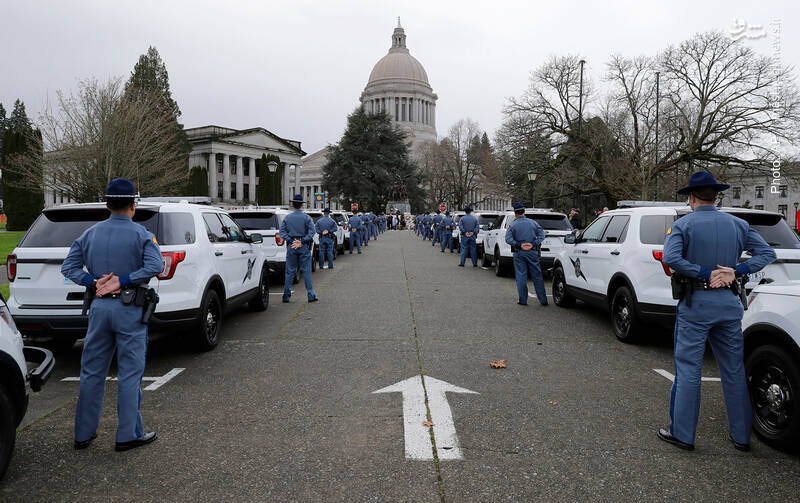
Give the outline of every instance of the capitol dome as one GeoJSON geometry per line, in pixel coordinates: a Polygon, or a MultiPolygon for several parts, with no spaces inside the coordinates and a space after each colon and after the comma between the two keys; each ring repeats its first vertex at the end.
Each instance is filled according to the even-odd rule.
{"type": "Polygon", "coordinates": [[[383,112],[389,114],[396,124],[407,133],[407,138],[411,143],[412,156],[416,156],[426,141],[437,141],[435,122],[436,103],[438,96],[434,93],[425,70],[421,63],[411,55],[406,45],[406,36],[398,18],[398,23],[392,34],[392,43],[388,53],[375,64],[360,99],[362,105],[369,114],[383,112]]]}

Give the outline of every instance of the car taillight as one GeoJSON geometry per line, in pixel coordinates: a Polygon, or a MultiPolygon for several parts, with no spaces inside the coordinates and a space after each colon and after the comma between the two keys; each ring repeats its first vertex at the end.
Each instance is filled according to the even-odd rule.
{"type": "Polygon", "coordinates": [[[184,260],[186,253],[183,251],[178,251],[176,252],[162,252],[162,261],[163,267],[161,273],[156,277],[160,280],[170,280],[174,275],[178,264],[184,260]]]}
{"type": "Polygon", "coordinates": [[[7,275],[9,282],[14,282],[16,276],[17,270],[17,256],[13,254],[7,256],[7,264],[6,262],[7,270],[7,275]]]}
{"type": "Polygon", "coordinates": [[[671,269],[667,265],[663,263],[663,251],[655,250],[653,250],[652,253],[654,259],[658,261],[661,265],[664,271],[667,276],[671,276],[673,274],[672,273],[671,269]]]}
{"type": "Polygon", "coordinates": [[[273,237],[275,237],[275,241],[277,246],[282,246],[284,242],[284,240],[277,234],[273,237]]]}

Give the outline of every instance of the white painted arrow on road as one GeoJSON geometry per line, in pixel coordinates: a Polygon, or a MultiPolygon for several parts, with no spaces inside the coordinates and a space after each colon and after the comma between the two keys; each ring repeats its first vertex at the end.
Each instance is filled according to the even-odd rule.
{"type": "MultiPolygon", "coordinates": [[[[426,460],[433,459],[432,445],[428,427],[423,426],[423,422],[427,421],[427,413],[425,403],[425,393],[421,377],[418,375],[379,390],[372,393],[402,393],[405,437],[405,455],[407,459],[415,459],[426,460]]],[[[452,413],[445,394],[446,392],[472,394],[478,393],[425,375],[425,385],[427,389],[431,418],[437,449],[437,455],[439,460],[460,460],[464,457],[459,447],[452,413]]]]}

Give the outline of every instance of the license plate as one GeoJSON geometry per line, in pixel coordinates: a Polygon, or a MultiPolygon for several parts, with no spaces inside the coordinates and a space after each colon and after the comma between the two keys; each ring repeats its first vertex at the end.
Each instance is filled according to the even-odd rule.
{"type": "Polygon", "coordinates": [[[549,239],[545,239],[543,242],[544,245],[551,245],[552,243],[553,242],[549,239]]]}
{"type": "Polygon", "coordinates": [[[765,277],[765,273],[762,269],[762,271],[757,271],[759,272],[749,274],[749,280],[752,281],[759,281],[765,277]]]}

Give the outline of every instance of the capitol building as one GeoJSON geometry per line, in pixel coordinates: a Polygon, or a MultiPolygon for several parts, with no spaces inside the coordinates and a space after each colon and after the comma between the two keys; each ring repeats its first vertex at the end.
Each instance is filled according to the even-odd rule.
{"type": "Polygon", "coordinates": [[[436,102],[438,98],[429,83],[426,71],[420,62],[412,56],[406,45],[406,36],[398,18],[398,23],[391,37],[391,47],[386,55],[377,62],[371,72],[366,86],[360,97],[361,104],[368,113],[386,112],[405,131],[411,143],[412,158],[418,152],[422,144],[428,141],[437,141],[436,124],[436,102]]]}
{"type": "MultiPolygon", "coordinates": [[[[427,74],[421,63],[411,55],[406,43],[406,36],[398,17],[398,22],[391,36],[391,44],[387,54],[374,65],[364,89],[360,96],[360,103],[367,113],[386,112],[392,119],[407,135],[407,140],[411,145],[411,157],[416,158],[425,142],[438,141],[436,129],[436,103],[438,98],[429,82],[427,74]]],[[[311,207],[322,207],[321,203],[314,202],[314,194],[322,190],[322,168],[327,162],[326,155],[329,148],[325,147],[305,158],[302,165],[298,193],[302,194],[311,207]]],[[[329,205],[333,208],[338,207],[336,201],[330,201],[329,205]]]]}

